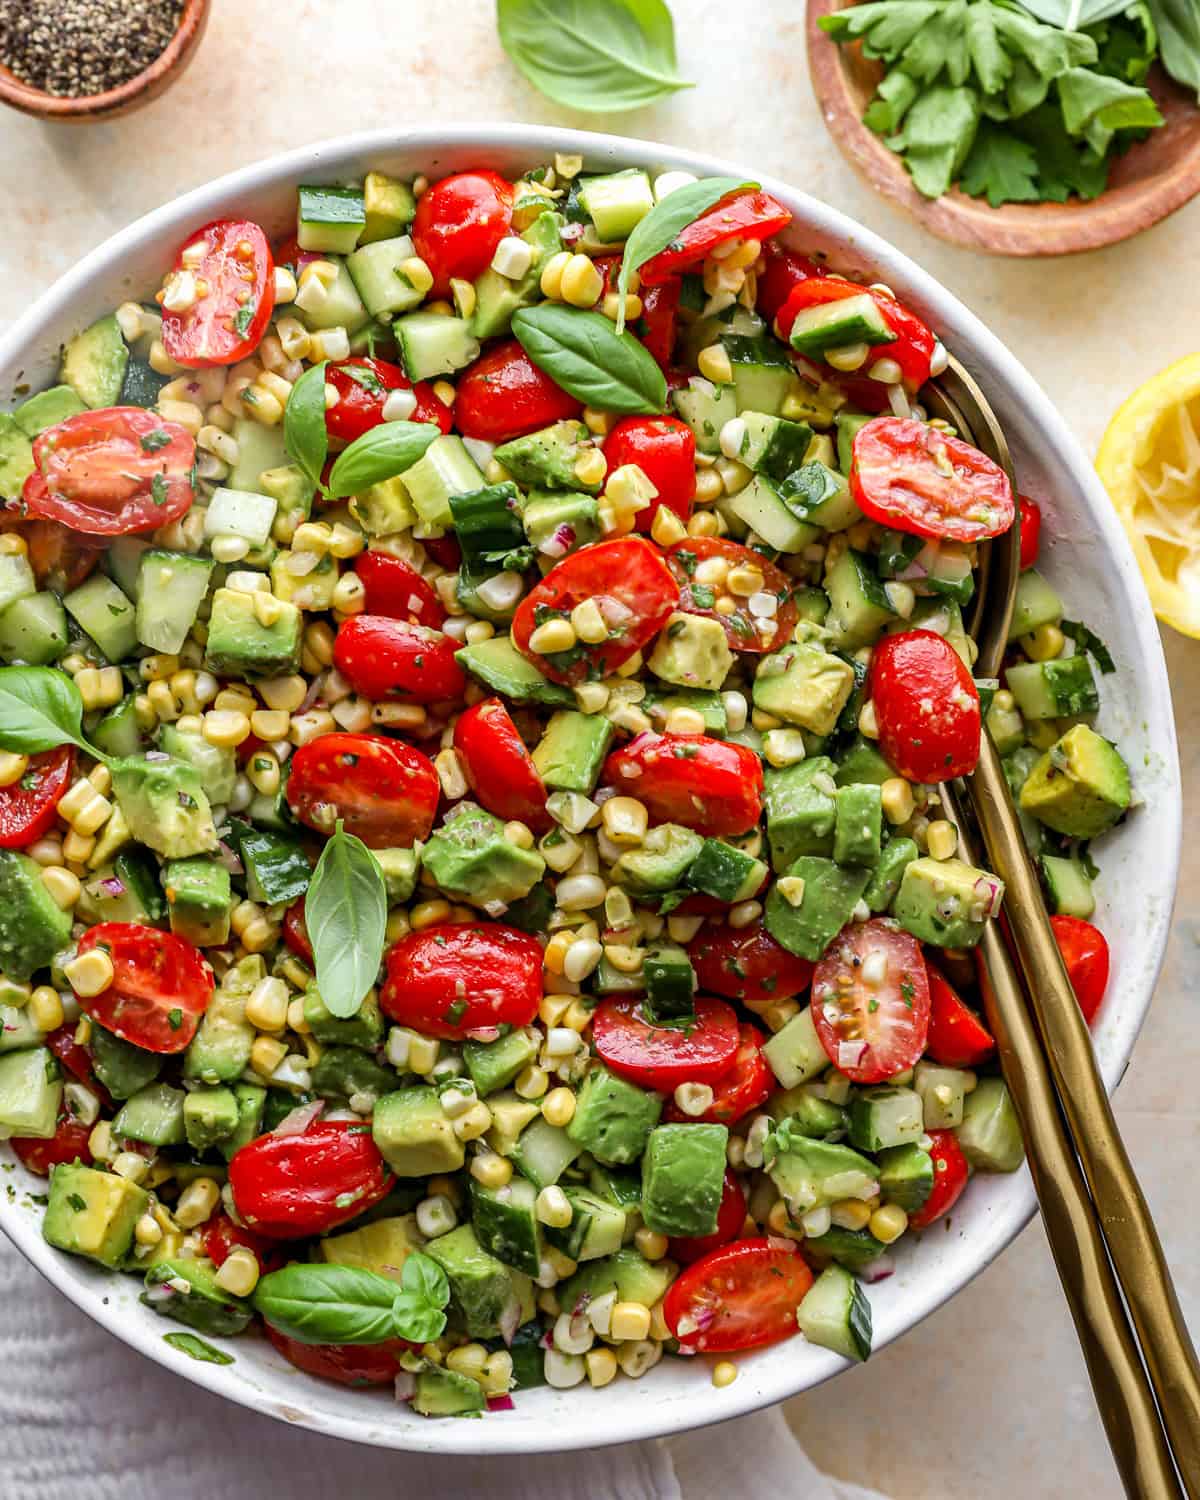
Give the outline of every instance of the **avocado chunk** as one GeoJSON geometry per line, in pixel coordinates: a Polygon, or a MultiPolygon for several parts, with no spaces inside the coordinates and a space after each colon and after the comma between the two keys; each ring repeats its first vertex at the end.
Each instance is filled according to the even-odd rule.
{"type": "Polygon", "coordinates": [[[245,593],[227,588],[219,588],[213,593],[206,650],[207,664],[217,675],[271,677],[294,672],[299,662],[302,615],[295,605],[264,592],[245,593]]]}
{"type": "Polygon", "coordinates": [[[61,380],[71,387],[88,407],[94,409],[110,407],[117,403],[121,391],[129,354],[115,315],[108,313],[68,342],[63,351],[59,375],[61,380]]]}
{"type": "Polygon", "coordinates": [[[227,1161],[242,1147],[258,1136],[262,1130],[267,1091],[263,1086],[255,1084],[235,1083],[232,1088],[237,1108],[237,1122],[232,1132],[218,1143],[220,1151],[227,1161]]]}
{"type": "Polygon", "coordinates": [[[525,1067],[534,1062],[540,1043],[540,1035],[531,1028],[519,1028],[490,1043],[468,1040],[463,1043],[463,1060],[478,1095],[482,1097],[508,1087],[525,1067]]]}
{"type": "Polygon", "coordinates": [[[408,901],[415,890],[423,845],[418,841],[413,847],[376,849],[372,851],[383,875],[388,905],[392,906],[408,901]]]}
{"type": "Polygon", "coordinates": [[[650,671],[663,681],[684,687],[713,691],[720,689],[734,662],[724,626],[718,619],[675,611],[659,634],[647,663],[650,671]]]}
{"type": "Polygon", "coordinates": [[[798,644],[793,643],[761,659],[752,688],[754,707],[816,735],[831,735],[854,687],[855,679],[854,669],[849,663],[826,651],[817,642],[808,641],[798,644]]]}
{"type": "Polygon", "coordinates": [[[378,1219],[354,1229],[320,1240],[320,1252],[325,1261],[369,1270],[399,1283],[405,1261],[411,1252],[423,1248],[424,1238],[417,1228],[415,1214],[406,1214],[378,1219]]]}
{"type": "Polygon", "coordinates": [[[679,825],[664,823],[649,830],[639,847],[624,851],[614,864],[612,874],[615,881],[637,894],[646,895],[671,891],[682,884],[687,873],[702,851],[705,841],[700,835],[679,825]]]}
{"type": "Polygon", "coordinates": [[[506,1090],[490,1097],[488,1103],[492,1116],[492,1124],[486,1135],[487,1144],[499,1154],[507,1157],[512,1156],[522,1132],[541,1114],[537,1104],[521,1098],[513,1091],[506,1090]]]}
{"type": "Polygon", "coordinates": [[[29,398],[12,413],[17,425],[30,440],[49,427],[55,426],[87,409],[83,402],[71,387],[64,385],[56,385],[29,398]]]}
{"type": "Polygon", "coordinates": [[[524,276],[517,279],[506,277],[489,265],[475,282],[476,304],[470,322],[470,331],[478,339],[494,337],[508,331],[513,313],[541,299],[540,280],[545,264],[562,249],[560,230],[563,221],[556,212],[541,212],[520,236],[531,246],[534,255],[524,276]]]}
{"type": "Polygon", "coordinates": [[[217,1283],[215,1269],[211,1262],[186,1258],[170,1258],[151,1265],[146,1274],[145,1289],[139,1300],[159,1314],[213,1336],[231,1336],[242,1332],[250,1322],[253,1312],[251,1303],[228,1293],[217,1283]]]}
{"type": "Polygon", "coordinates": [[[320,1043],[356,1047],[370,1051],[380,1045],[384,1037],[385,1023],[378,1001],[373,993],[369,993],[354,1016],[343,1018],[334,1017],[326,1007],[315,984],[309,986],[304,997],[304,1018],[315,1039],[320,1043]]]}
{"type": "Polygon", "coordinates": [[[211,1084],[231,1083],[239,1078],[249,1065],[250,1051],[256,1034],[255,1029],[245,1018],[246,999],[260,980],[265,977],[265,965],[259,956],[250,956],[227,973],[210,1000],[197,1031],[186,1051],[184,1059],[184,1078],[211,1084]]]}
{"type": "Polygon", "coordinates": [[[148,1052],[126,1041],[93,1022],[89,1044],[93,1066],[97,1079],[115,1099],[124,1100],[130,1098],[155,1080],[158,1076],[166,1059],[161,1055],[148,1052]]]}
{"type": "Polygon", "coordinates": [[[169,860],[215,851],[218,843],[210,806],[199,772],[193,766],[170,759],[154,761],[131,756],[113,763],[113,791],[132,837],[169,860]]]}
{"type": "Polygon", "coordinates": [[[923,856],[906,865],[891,912],[903,928],[923,942],[946,948],[971,948],[979,942],[986,920],[999,912],[1004,890],[1003,882],[990,873],[973,867],[958,859],[938,860],[923,856]]]}
{"type": "Polygon", "coordinates": [[[229,871],[212,859],[196,858],[169,861],[163,868],[162,879],[173,933],[200,947],[224,944],[228,938],[233,901],[229,871]]]}
{"type": "Polygon", "coordinates": [[[200,732],[182,729],[176,724],[164,724],[159,735],[159,748],[175,760],[194,767],[200,778],[203,789],[211,804],[227,805],[232,797],[238,768],[235,754],[232,749],[211,745],[200,732]]]}
{"type": "Polygon", "coordinates": [[[788,1119],[792,1129],[804,1136],[827,1141],[839,1139],[845,1134],[848,1123],[848,1111],[817,1093],[814,1086],[802,1085],[795,1089],[776,1092],[768,1102],[768,1111],[775,1120],[788,1119]]]}
{"type": "Polygon", "coordinates": [[[852,919],[870,879],[870,871],[864,868],[840,865],[817,856],[801,856],[787,871],[788,878],[803,882],[801,900],[794,906],[776,882],[769,891],[764,912],[764,925],[773,938],[790,952],[815,962],[819,960],[830,942],[852,919]]]}
{"type": "Polygon", "coordinates": [[[594,1065],[588,1073],[578,1094],[575,1113],[566,1130],[571,1139],[605,1165],[622,1165],[634,1163],[640,1159],[661,1113],[663,1099],[657,1094],[643,1090],[599,1065],[594,1065]]]}
{"type": "Polygon", "coordinates": [[[846,1146],[802,1137],[785,1127],[775,1139],[776,1148],[768,1166],[769,1173],[794,1218],[799,1218],[813,1208],[832,1204],[848,1197],[861,1197],[877,1185],[877,1169],[869,1159],[846,1146]]]}
{"type": "Polygon", "coordinates": [[[497,1337],[506,1321],[506,1314],[520,1298],[515,1274],[494,1256],[483,1249],[472,1226],[465,1223],[447,1234],[431,1240],[423,1250],[443,1268],[450,1285],[452,1306],[462,1319],[466,1332],[473,1338],[497,1337]]]}
{"type": "Polygon", "coordinates": [[[1020,807],[1053,830],[1073,838],[1090,839],[1110,829],[1130,806],[1131,790],[1128,767],[1114,745],[1083,723],[1070,728],[1037,762],[1020,792],[1020,807]]]}
{"type": "Polygon", "coordinates": [[[553,491],[534,489],[527,497],[521,519],[529,542],[537,551],[557,560],[563,555],[563,547],[570,552],[599,539],[601,535],[597,500],[594,496],[576,491],[553,491]]]}
{"type": "Polygon", "coordinates": [[[573,490],[598,492],[602,484],[589,485],[581,483],[575,473],[575,465],[581,453],[589,442],[589,432],[581,421],[568,419],[497,446],[494,457],[518,483],[550,490],[573,490]]]}
{"type": "Polygon", "coordinates": [[[898,892],[904,872],[913,861],[921,856],[916,842],[908,838],[891,838],[884,847],[863,896],[865,902],[873,913],[883,912],[891,907],[898,892]]]}
{"type": "Polygon", "coordinates": [[[612,724],[602,715],[565,710],[552,715],[542,738],[532,753],[533,764],[548,789],[587,793],[595,787],[614,732],[612,724]]]}
{"type": "Polygon", "coordinates": [[[48,1139],[55,1135],[62,1094],[59,1065],[48,1048],[35,1047],[30,1050],[8,1052],[0,1057],[0,1140],[12,1136],[48,1139]]]}
{"type": "Polygon", "coordinates": [[[564,1308],[575,1308],[585,1299],[593,1300],[615,1290],[620,1301],[635,1301],[651,1307],[661,1300],[677,1270],[675,1263],[665,1260],[650,1263],[633,1247],[625,1247],[606,1257],[592,1261],[578,1270],[558,1291],[559,1304],[564,1308]]]}
{"type": "Polygon", "coordinates": [[[840,758],[835,770],[835,781],[839,787],[858,784],[871,784],[881,786],[886,781],[895,777],[896,773],[875,745],[858,733],[850,746],[840,758]]]}
{"type": "Polygon", "coordinates": [[[202,1087],[186,1093],[183,1103],[183,1125],[187,1143],[199,1153],[223,1141],[233,1134],[239,1124],[239,1109],[238,1100],[232,1089],[227,1087],[202,1087]]]}
{"type": "Polygon", "coordinates": [[[536,1214],[537,1189],[533,1183],[515,1175],[509,1182],[498,1188],[487,1188],[472,1179],[471,1185],[473,1226],[480,1245],[499,1260],[532,1277],[539,1275],[541,1252],[541,1227],[536,1214]]]}
{"type": "Polygon", "coordinates": [[[37,970],[49,965],[52,959],[70,940],[71,916],[57,906],[41,878],[41,867],[29,856],[4,848],[0,853],[0,968],[11,978],[28,981],[37,970]]]}
{"type": "Polygon", "coordinates": [[[442,827],[431,835],[422,852],[422,868],[444,894],[485,909],[506,905],[528,894],[544,875],[546,861],[534,850],[523,849],[507,840],[501,820],[473,803],[462,802],[447,817],[442,827]]]}
{"type": "Polygon", "coordinates": [[[461,1417],[483,1412],[486,1407],[486,1401],[481,1384],[470,1377],[441,1367],[433,1366],[422,1370],[415,1376],[415,1388],[411,1403],[412,1409],[423,1417],[461,1417]]]}
{"type": "Polygon", "coordinates": [[[486,686],[511,701],[522,704],[535,703],[553,707],[574,705],[575,698],[571,690],[544,677],[530,661],[513,645],[508,635],[497,635],[487,640],[463,647],[455,653],[455,658],[464,669],[486,686]]]}
{"type": "Polygon", "coordinates": [[[878,1155],[880,1192],[884,1201],[896,1203],[908,1213],[916,1213],[928,1199],[934,1184],[934,1168],[931,1154],[913,1142],[884,1149],[878,1155]]]}
{"type": "Polygon", "coordinates": [[[379,1063],[368,1053],[356,1046],[325,1046],[320,1058],[312,1070],[312,1090],[320,1097],[336,1096],[348,1100],[359,1095],[368,1095],[376,1098],[393,1090],[397,1081],[395,1071],[379,1063]]]}
{"type": "Polygon", "coordinates": [[[151,1205],[150,1195],[138,1185],[119,1175],[76,1164],[59,1164],[50,1178],[49,1198],[42,1226],[43,1237],[52,1246],[114,1268],[122,1263],[132,1248],[136,1223],[151,1205]]]}
{"type": "Polygon", "coordinates": [[[0,498],[15,502],[20,499],[26,478],[33,473],[36,467],[33,456],[32,444],[10,413],[0,413],[0,498]]]}
{"type": "Polygon", "coordinates": [[[184,1091],[163,1083],[153,1083],[140,1090],[129,1098],[113,1120],[113,1133],[126,1139],[137,1140],[158,1146],[182,1145],[186,1139],[184,1124],[184,1091]]]}
{"type": "Polygon", "coordinates": [[[459,1170],[465,1161],[465,1147],[455,1134],[450,1119],[443,1113],[436,1088],[422,1085],[398,1089],[377,1100],[373,1115],[372,1135],[376,1145],[397,1177],[424,1177],[459,1170]]]}
{"type": "Polygon", "coordinates": [[[853,784],[839,787],[836,794],[836,817],[834,839],[834,858],[837,863],[874,867],[880,858],[883,822],[881,788],[873,784],[853,784]]]}
{"type": "Polygon", "coordinates": [[[714,1233],[723,1190],[728,1138],[728,1127],[716,1123],[674,1124],[659,1125],[649,1134],[642,1166],[642,1215],[647,1228],[669,1235],[697,1236],[714,1233]]]}
{"type": "Polygon", "coordinates": [[[764,798],[767,822],[767,834],[773,869],[781,875],[801,855],[832,856],[836,816],[834,764],[827,756],[815,756],[784,768],[767,768],[764,777],[764,798]]]}

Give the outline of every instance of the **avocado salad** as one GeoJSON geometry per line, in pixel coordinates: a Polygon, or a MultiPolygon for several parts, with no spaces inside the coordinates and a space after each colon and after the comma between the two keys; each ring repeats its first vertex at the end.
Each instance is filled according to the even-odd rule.
{"type": "Polygon", "coordinates": [[[1131,805],[1127,765],[1092,725],[1109,654],[1037,570],[1039,505],[920,402],[949,357],[932,330],[885,285],[864,285],[780,242],[792,214],[754,182],[632,170],[596,175],[563,154],[514,182],[484,167],[447,177],[299,186],[294,233],[235,217],[196,228],[144,302],[127,301],[67,342],[57,381],[0,418],[0,1133],[28,1173],[47,1179],[42,1232],[51,1246],[136,1278],[177,1350],[227,1364],[247,1333],[309,1377],[388,1388],[427,1417],[505,1409],[516,1391],[641,1377],[664,1356],[709,1355],[716,1386],[736,1378],[732,1356],[796,1335],[857,1361],[872,1347],[868,1283],[890,1274],[890,1245],[949,1219],[971,1172],[1014,1172],[1023,1160],[1019,1129],[977,993],[972,951],[1004,898],[1000,880],[962,860],[937,784],[972,771],[985,730],[1002,754],[1081,1006],[1090,1020],[1105,991],[1108,949],[1094,925],[1092,845],[1131,805]],[[976,681],[965,623],[981,545],[1019,525],[1023,567],[1004,681],[976,681]]]}

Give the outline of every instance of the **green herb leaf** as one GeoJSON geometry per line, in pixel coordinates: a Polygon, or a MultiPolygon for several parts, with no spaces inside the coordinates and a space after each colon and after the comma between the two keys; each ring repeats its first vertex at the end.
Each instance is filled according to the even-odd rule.
{"type": "Polygon", "coordinates": [[[233,322],[234,330],[239,336],[244,338],[247,334],[252,323],[257,309],[257,303],[252,300],[242,305],[234,316],[233,322]]]}
{"type": "Polygon", "coordinates": [[[1060,623],[1060,628],[1065,635],[1074,641],[1078,650],[1092,656],[1103,674],[1112,674],[1117,670],[1111,654],[1104,642],[1085,624],[1081,622],[1063,619],[1060,623]]]}
{"type": "Polygon", "coordinates": [[[404,421],[379,423],[350,444],[337,458],[332,468],[326,493],[333,499],[360,493],[371,486],[399,475],[418,461],[439,434],[436,424],[404,421]]]}
{"type": "Polygon", "coordinates": [[[629,332],[617,332],[612,322],[600,313],[545,302],[537,307],[519,310],[512,318],[512,331],[532,361],[566,391],[587,405],[614,412],[654,415],[663,412],[666,402],[666,380],[654,357],[629,332]]]}
{"type": "Polygon", "coordinates": [[[1065,127],[1071,135],[1084,137],[1095,150],[1104,152],[1116,130],[1146,128],[1163,124],[1162,117],[1155,102],[1144,88],[1132,86],[1118,79],[1077,67],[1069,70],[1058,79],[1058,88],[1065,127]]]}
{"type": "Polygon", "coordinates": [[[261,1278],[252,1297],[256,1311],[272,1326],[301,1343],[376,1344],[404,1335],[398,1325],[397,1303],[404,1294],[395,1281],[369,1270],[336,1264],[294,1263],[261,1278]]]}
{"type": "Polygon", "coordinates": [[[67,744],[75,744],[97,760],[109,764],[109,758],[89,744],[82,734],[82,699],[72,679],[56,669],[38,666],[0,668],[0,748],[19,754],[32,754],[67,744]]]}
{"type": "Polygon", "coordinates": [[[405,1259],[401,1275],[401,1290],[393,1305],[398,1335],[416,1343],[425,1343],[436,1339],[445,1328],[450,1291],[445,1273],[433,1258],[414,1250],[405,1259]]]}
{"type": "Polygon", "coordinates": [[[892,70],[880,83],[875,98],[864,114],[863,121],[868,128],[879,134],[889,134],[899,129],[906,113],[920,94],[920,85],[906,74],[898,70],[892,70]]]}
{"type": "Polygon", "coordinates": [[[1068,31],[1076,31],[1122,13],[1127,9],[1131,0],[1020,0],[1026,10],[1046,24],[1068,31]]]}
{"type": "Polygon", "coordinates": [[[497,0],[497,18],[500,41],[512,61],[534,87],[564,107],[595,112],[609,112],[638,108],[693,84],[677,76],[673,16],[663,0],[497,0]]]}
{"type": "Polygon", "coordinates": [[[924,92],[907,113],[902,131],[886,141],[890,148],[902,152],[915,185],[925,196],[936,198],[946,192],[956,177],[973,144],[980,117],[980,98],[973,89],[938,86],[924,92]]]}
{"type": "Polygon", "coordinates": [[[985,121],[980,125],[972,148],[963,166],[960,187],[972,197],[986,197],[993,209],[1007,202],[1036,201],[1040,196],[1036,180],[1037,156],[1030,144],[993,123],[985,121]]]}
{"type": "Polygon", "coordinates": [[[164,1341],[174,1348],[196,1360],[219,1365],[229,1365],[235,1362],[234,1357],[216,1348],[205,1340],[193,1334],[181,1332],[174,1332],[163,1335],[164,1341]]]}
{"type": "Polygon", "coordinates": [[[347,1018],[357,1013],[367,992],[375,982],[384,949],[387,912],[386,890],[381,868],[371,851],[356,837],[344,832],[341,823],[326,844],[314,872],[305,900],[306,924],[314,952],[317,987],[328,1010],[338,1018],[347,1018]]]}
{"type": "Polygon", "coordinates": [[[350,379],[374,396],[386,395],[386,389],[381,380],[374,370],[366,366],[358,366],[350,364],[344,364],[339,367],[341,375],[350,379]]]}
{"type": "Polygon", "coordinates": [[[1146,0],[1159,36],[1160,57],[1165,70],[1176,81],[1200,95],[1200,0],[1146,0]]]}
{"type": "Polygon", "coordinates": [[[140,438],[140,446],[144,452],[153,453],[168,445],[171,440],[170,434],[164,428],[155,428],[140,438]]]}
{"type": "Polygon", "coordinates": [[[325,415],[325,381],[326,361],[311,366],[295,383],[289,395],[284,414],[283,427],[284,442],[288,453],[314,485],[319,485],[328,450],[328,437],[325,415]]]}

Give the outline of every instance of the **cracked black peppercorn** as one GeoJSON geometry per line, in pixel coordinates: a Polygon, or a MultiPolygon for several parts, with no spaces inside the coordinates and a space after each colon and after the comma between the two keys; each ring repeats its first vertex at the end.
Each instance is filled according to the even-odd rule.
{"type": "Polygon", "coordinates": [[[183,0],[0,0],[0,60],[20,81],[54,96],[70,98],[97,95],[117,87],[146,69],[166,48],[179,24],[183,0]]]}

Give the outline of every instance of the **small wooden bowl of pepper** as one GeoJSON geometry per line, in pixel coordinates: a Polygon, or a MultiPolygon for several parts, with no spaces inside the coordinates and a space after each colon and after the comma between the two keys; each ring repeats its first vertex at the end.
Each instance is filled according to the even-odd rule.
{"type": "Polygon", "coordinates": [[[0,101],[42,120],[72,123],[111,119],[144,106],[164,91],[185,70],[206,28],[211,0],[0,0],[0,101]]]}

